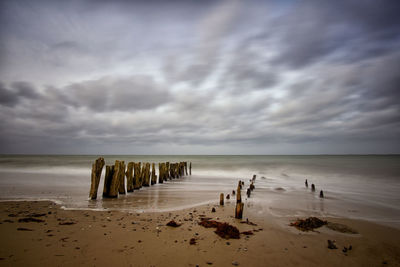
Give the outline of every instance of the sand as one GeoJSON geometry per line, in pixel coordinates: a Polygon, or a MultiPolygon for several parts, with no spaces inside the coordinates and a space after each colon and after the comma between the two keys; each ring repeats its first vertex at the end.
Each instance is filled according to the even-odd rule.
{"type": "Polygon", "coordinates": [[[288,225],[297,218],[283,217],[274,217],[268,214],[259,214],[257,207],[245,205],[244,218],[257,225],[245,224],[234,218],[234,200],[226,201],[225,206],[218,206],[218,195],[215,205],[206,205],[179,211],[155,213],[133,213],[114,211],[65,210],[54,203],[46,201],[34,201],[0,202],[0,232],[1,236],[0,259],[0,266],[75,266],[79,265],[92,266],[400,266],[400,230],[364,221],[333,218],[322,218],[330,222],[348,226],[359,233],[353,234],[337,232],[324,226],[313,231],[303,232],[288,225]],[[204,216],[236,226],[241,231],[253,231],[253,235],[240,234],[240,239],[224,239],[215,234],[213,228],[205,228],[197,224],[204,216]],[[328,249],[327,239],[334,240],[339,249],[328,249]],[[165,225],[172,219],[183,225],[175,228],[165,225]],[[25,218],[43,220],[43,222],[18,222],[25,218]],[[351,245],[352,249],[344,253],[342,249],[351,245]],[[210,212],[214,206],[217,212],[210,212]],[[195,244],[189,244],[194,237],[195,244]]]}

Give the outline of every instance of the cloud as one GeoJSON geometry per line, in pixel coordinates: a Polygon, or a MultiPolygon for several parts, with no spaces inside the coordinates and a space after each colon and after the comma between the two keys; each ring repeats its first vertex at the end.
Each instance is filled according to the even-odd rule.
{"type": "Polygon", "coordinates": [[[390,153],[400,151],[400,145],[397,140],[400,133],[399,70],[400,54],[398,5],[395,0],[378,4],[374,1],[344,1],[326,2],[314,1],[288,2],[248,1],[245,6],[241,1],[226,0],[221,2],[175,1],[171,2],[153,1],[146,3],[139,1],[90,1],[59,4],[55,2],[36,2],[29,8],[18,0],[3,4],[8,13],[1,18],[0,54],[6,55],[0,67],[0,120],[0,153],[218,153],[279,153],[390,153]]]}
{"type": "Polygon", "coordinates": [[[0,82],[0,105],[4,105],[14,107],[22,98],[31,99],[40,97],[33,85],[30,83],[22,81],[18,81],[20,82],[14,82],[11,84],[11,88],[6,88],[4,84],[0,82]]]}
{"type": "Polygon", "coordinates": [[[161,105],[166,104],[170,99],[170,94],[167,90],[156,83],[152,77],[143,75],[143,76],[136,75],[128,77],[106,77],[95,80],[86,81],[72,84],[62,89],[63,94],[67,96],[70,102],[77,107],[86,107],[96,112],[113,111],[124,111],[156,108],[161,105]]]}

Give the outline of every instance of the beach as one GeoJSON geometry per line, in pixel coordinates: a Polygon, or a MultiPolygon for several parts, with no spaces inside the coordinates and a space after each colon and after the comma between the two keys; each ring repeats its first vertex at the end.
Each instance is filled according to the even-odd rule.
{"type": "Polygon", "coordinates": [[[217,199],[214,204],[208,204],[188,209],[172,212],[134,213],[115,211],[64,210],[54,203],[46,201],[16,201],[0,203],[0,230],[2,238],[0,249],[0,266],[72,266],[76,265],[97,266],[400,266],[400,257],[399,230],[365,221],[334,218],[324,218],[330,221],[343,224],[358,232],[357,234],[343,233],[331,230],[324,226],[313,231],[304,232],[288,225],[296,218],[278,219],[270,215],[258,216],[256,206],[245,206],[243,221],[248,218],[250,224],[244,223],[234,218],[234,200],[226,201],[224,206],[219,206],[217,199]],[[241,234],[239,239],[228,239],[222,238],[214,233],[214,228],[205,228],[197,224],[206,217],[222,222],[226,222],[238,228],[241,232],[252,231],[252,235],[241,234]],[[336,241],[337,249],[328,249],[327,239],[336,241]],[[36,218],[44,222],[17,222],[24,218],[36,218]],[[182,225],[178,227],[165,226],[171,219],[182,225]],[[344,252],[342,248],[352,246],[351,250],[344,252]],[[193,237],[195,244],[190,244],[193,237]],[[213,206],[216,211],[212,212],[213,206]]]}
{"type": "Polygon", "coordinates": [[[104,175],[103,171],[96,200],[88,200],[90,186],[90,166],[97,156],[0,156],[0,231],[2,239],[0,247],[0,266],[67,266],[80,265],[103,266],[329,266],[400,266],[400,215],[398,203],[399,177],[398,156],[173,156],[105,156],[106,164],[113,164],[116,159],[139,162],[178,162],[186,159],[193,164],[192,174],[169,180],[125,194],[119,194],[118,198],[102,198],[104,175]],[[214,233],[220,228],[206,228],[198,223],[208,223],[236,227],[239,238],[227,238],[214,233]],[[236,198],[231,191],[236,189],[239,180],[245,183],[241,195],[244,206],[243,219],[235,219],[236,198]],[[323,226],[303,231],[291,225],[308,218],[324,222],[323,226]],[[249,198],[245,192],[253,180],[255,187],[249,198]],[[220,206],[220,193],[224,193],[224,205],[220,206]],[[170,221],[179,227],[166,226],[170,221]],[[304,183],[306,178],[310,184],[307,188],[304,183]],[[310,189],[315,182],[316,192],[310,189]],[[322,189],[325,197],[319,197],[322,189]]]}

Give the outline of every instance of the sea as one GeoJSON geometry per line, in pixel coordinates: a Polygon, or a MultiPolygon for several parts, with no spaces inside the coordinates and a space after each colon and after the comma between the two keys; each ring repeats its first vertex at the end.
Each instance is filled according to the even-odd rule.
{"type": "Polygon", "coordinates": [[[400,155],[233,155],[161,155],[0,155],[0,201],[21,200],[51,200],[61,205],[65,209],[102,210],[118,210],[132,212],[158,212],[179,210],[206,204],[218,205],[220,193],[229,194],[233,203],[232,191],[236,189],[239,180],[245,182],[245,189],[242,196],[247,206],[255,206],[260,215],[266,214],[279,217],[326,216],[365,220],[400,228],[400,155]],[[105,168],[102,173],[97,200],[89,200],[92,163],[100,156],[105,158],[106,165],[113,165],[116,159],[127,162],[143,162],[156,163],[156,172],[158,176],[158,163],[187,161],[192,163],[192,174],[183,177],[121,195],[116,199],[102,199],[105,168]],[[256,175],[255,189],[248,199],[245,193],[252,176],[256,175]],[[311,192],[311,184],[315,184],[316,192],[311,192]],[[323,190],[324,198],[319,197],[319,190],[323,190]],[[306,178],[309,186],[305,186],[306,178]]]}

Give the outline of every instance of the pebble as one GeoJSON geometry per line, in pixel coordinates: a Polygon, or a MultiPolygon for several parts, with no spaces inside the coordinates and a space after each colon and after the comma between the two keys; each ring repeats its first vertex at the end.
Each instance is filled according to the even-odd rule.
{"type": "Polygon", "coordinates": [[[236,261],[234,261],[233,260],[232,265],[237,266],[240,264],[236,261]]]}

